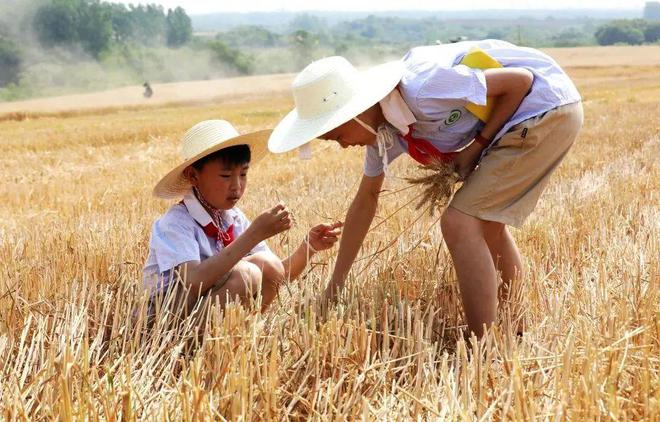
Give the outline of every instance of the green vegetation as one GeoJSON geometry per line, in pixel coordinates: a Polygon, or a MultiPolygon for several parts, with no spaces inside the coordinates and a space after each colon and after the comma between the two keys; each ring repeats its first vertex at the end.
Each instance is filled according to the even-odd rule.
{"type": "Polygon", "coordinates": [[[639,19],[633,20],[616,20],[603,25],[596,31],[595,37],[600,45],[609,45],[620,44],[639,45],[645,43],[656,43],[660,38],[660,21],[650,21],[639,19]]]}
{"type": "MultiPolygon", "coordinates": [[[[464,39],[497,38],[532,47],[567,47],[596,45],[657,43],[660,38],[660,2],[648,2],[643,12],[645,19],[617,19],[596,12],[566,15],[557,10],[551,16],[532,11],[517,11],[518,15],[495,12],[491,14],[454,15],[426,12],[381,13],[377,15],[321,12],[317,14],[249,14],[238,17],[228,14],[190,18],[182,8],[168,9],[152,4],[134,6],[96,0],[4,0],[0,6],[0,101],[101,89],[124,85],[140,84],[146,80],[153,82],[208,79],[241,74],[295,72],[314,59],[331,55],[343,55],[359,66],[401,57],[412,46],[451,42],[464,39]],[[208,31],[193,34],[193,25],[208,31]],[[225,28],[222,32],[212,31],[217,27],[225,28]]],[[[635,16],[628,11],[620,16],[635,16]]]]}
{"type": "Polygon", "coordinates": [[[194,38],[191,19],[182,8],[166,10],[157,5],[126,5],[95,0],[32,0],[28,1],[8,0],[8,4],[0,5],[0,100],[11,100],[109,88],[124,85],[140,84],[146,80],[162,82],[217,78],[229,75],[245,74],[253,71],[249,57],[219,41],[194,38]]]}

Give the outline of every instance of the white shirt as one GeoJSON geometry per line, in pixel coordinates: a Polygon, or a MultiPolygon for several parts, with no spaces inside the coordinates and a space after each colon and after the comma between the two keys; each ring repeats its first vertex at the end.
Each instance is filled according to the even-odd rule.
{"type": "MultiPolygon", "coordinates": [[[[414,137],[426,139],[441,152],[453,152],[467,145],[484,125],[464,107],[468,103],[486,105],[486,83],[483,71],[458,64],[473,46],[478,46],[505,67],[522,67],[532,72],[534,76],[532,88],[511,118],[494,137],[493,142],[497,142],[512,126],[557,107],[580,101],[580,95],[572,81],[551,57],[535,49],[516,46],[508,42],[496,40],[468,41],[451,44],[417,47],[409,51],[403,59],[406,70],[398,87],[405,102],[417,120],[412,125],[414,137]]],[[[365,159],[364,174],[373,177],[383,173],[382,160],[376,147],[368,146],[365,159]]],[[[408,150],[406,141],[400,136],[388,152],[389,163],[408,150]]]]}
{"type": "MultiPolygon", "coordinates": [[[[196,261],[200,262],[218,253],[223,247],[221,242],[216,246],[216,239],[207,236],[202,227],[194,218],[182,202],[174,205],[160,218],[153,225],[149,246],[150,250],[143,271],[143,282],[145,287],[153,293],[161,288],[166,288],[169,282],[171,269],[187,261],[196,261]]],[[[234,224],[234,235],[236,239],[249,227],[250,222],[240,209],[235,208],[224,211],[223,220],[223,229],[227,229],[230,225],[234,224]]],[[[261,242],[250,251],[249,255],[264,251],[270,251],[265,242],[261,242]]]]}

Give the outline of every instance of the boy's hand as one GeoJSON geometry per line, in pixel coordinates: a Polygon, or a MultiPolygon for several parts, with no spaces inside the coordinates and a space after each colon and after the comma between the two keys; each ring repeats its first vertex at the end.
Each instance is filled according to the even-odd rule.
{"type": "Polygon", "coordinates": [[[456,171],[460,175],[461,180],[465,180],[472,172],[476,166],[481,155],[483,148],[479,143],[474,142],[458,153],[454,160],[456,171]]]}
{"type": "Polygon", "coordinates": [[[331,248],[336,242],[341,233],[342,222],[336,222],[332,224],[319,224],[313,227],[309,230],[308,237],[309,244],[314,250],[319,251],[325,250],[331,248]]]}
{"type": "Polygon", "coordinates": [[[292,224],[290,213],[284,204],[280,203],[274,207],[261,213],[252,223],[250,227],[259,238],[263,240],[267,239],[277,234],[290,229],[292,224]]]}

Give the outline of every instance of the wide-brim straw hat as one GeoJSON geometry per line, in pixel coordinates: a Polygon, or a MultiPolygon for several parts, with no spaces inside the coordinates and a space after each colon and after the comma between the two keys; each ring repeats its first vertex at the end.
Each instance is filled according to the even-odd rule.
{"type": "Polygon", "coordinates": [[[156,197],[167,199],[176,199],[184,196],[191,186],[190,182],[183,174],[186,168],[202,158],[222,149],[238,145],[246,145],[250,146],[251,163],[257,163],[267,152],[266,141],[272,130],[263,130],[240,135],[229,122],[222,120],[207,120],[197,124],[187,131],[181,139],[180,153],[182,162],[164,176],[155,186],[153,193],[156,197]]]}
{"type": "Polygon", "coordinates": [[[336,56],[326,58],[313,62],[297,75],[292,84],[295,107],[275,128],[268,141],[268,147],[271,152],[279,153],[288,151],[301,146],[350,120],[363,112],[387,96],[398,84],[403,76],[405,68],[402,61],[394,61],[376,66],[364,71],[359,71],[343,57],[336,56]]]}

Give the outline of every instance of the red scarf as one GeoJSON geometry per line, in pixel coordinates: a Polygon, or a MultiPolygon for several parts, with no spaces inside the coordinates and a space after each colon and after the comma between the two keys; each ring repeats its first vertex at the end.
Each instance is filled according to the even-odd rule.
{"type": "Polygon", "coordinates": [[[443,153],[433,146],[428,140],[420,138],[416,138],[412,136],[413,127],[411,123],[407,134],[402,136],[407,141],[408,147],[408,154],[415,160],[423,165],[427,165],[433,162],[451,163],[458,153],[454,152],[450,153],[443,153]]]}
{"type": "Polygon", "coordinates": [[[192,195],[187,196],[185,200],[182,201],[195,221],[202,227],[206,235],[216,240],[216,249],[220,250],[220,243],[225,247],[232,243],[235,239],[234,228],[233,224],[229,225],[226,230],[222,228],[222,217],[223,211],[215,208],[205,200],[196,188],[192,188],[192,195]],[[186,205],[187,200],[190,206],[186,205]]]}

